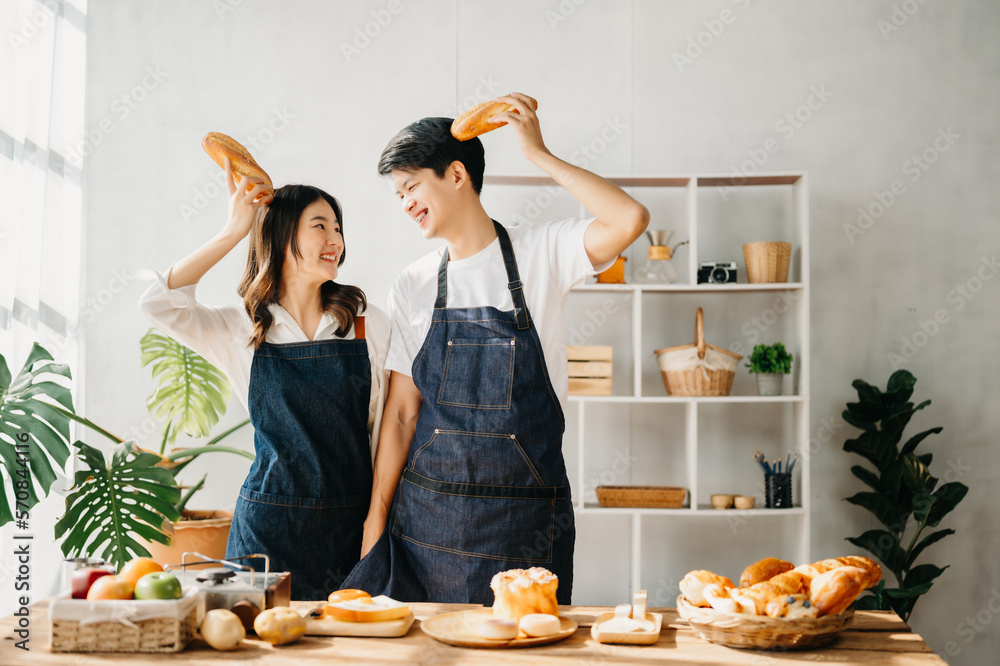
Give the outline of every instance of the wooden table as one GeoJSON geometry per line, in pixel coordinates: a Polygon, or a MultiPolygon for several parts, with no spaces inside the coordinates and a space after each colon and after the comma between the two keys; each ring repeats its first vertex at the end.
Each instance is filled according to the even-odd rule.
{"type": "MultiPolygon", "coordinates": [[[[420,621],[443,612],[479,608],[452,604],[410,604],[417,620],[406,636],[390,639],[305,636],[293,645],[276,647],[255,639],[248,639],[238,652],[216,652],[198,639],[180,653],[166,654],[106,653],[50,653],[47,599],[31,606],[30,653],[14,648],[14,617],[0,619],[0,665],[91,666],[102,664],[147,664],[176,663],[210,666],[242,664],[252,665],[333,663],[344,664],[433,664],[450,666],[460,664],[545,664],[569,666],[584,664],[739,664],[780,666],[817,663],[888,664],[895,666],[921,666],[947,663],[933,653],[926,643],[892,612],[857,611],[853,624],[824,649],[780,652],[730,649],[705,642],[680,620],[675,609],[648,609],[664,614],[663,628],[658,644],[647,646],[600,645],[590,637],[590,628],[598,614],[612,608],[573,606],[559,608],[562,615],[572,617],[580,626],[573,636],[554,644],[522,649],[473,649],[452,647],[432,639],[419,628],[420,621]]],[[[313,608],[313,602],[292,602],[295,608],[313,608]]]]}

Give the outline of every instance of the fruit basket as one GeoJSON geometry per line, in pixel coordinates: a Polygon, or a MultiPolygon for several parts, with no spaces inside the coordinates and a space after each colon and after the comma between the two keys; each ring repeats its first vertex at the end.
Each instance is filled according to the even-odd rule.
{"type": "Polygon", "coordinates": [[[722,612],[714,609],[693,606],[681,594],[676,601],[679,616],[688,622],[702,638],[710,642],[733,648],[768,649],[801,649],[821,646],[832,640],[853,621],[853,607],[837,615],[828,615],[816,618],[791,619],[722,612]]]}
{"type": "Polygon", "coordinates": [[[201,591],[193,586],[187,588],[180,599],[162,600],[112,600],[90,601],[83,599],[73,599],[67,594],[51,600],[49,611],[53,652],[125,652],[168,653],[181,651],[193,638],[197,622],[197,607],[201,591]]]}

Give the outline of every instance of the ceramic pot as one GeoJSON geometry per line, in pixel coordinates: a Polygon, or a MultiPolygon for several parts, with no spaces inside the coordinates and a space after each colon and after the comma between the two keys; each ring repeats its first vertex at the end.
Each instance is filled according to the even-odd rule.
{"type": "Polygon", "coordinates": [[[776,396],[782,394],[782,382],[784,375],[781,373],[757,373],[756,376],[758,395],[763,396],[776,396]]]}
{"type": "MultiPolygon", "coordinates": [[[[164,522],[163,529],[170,537],[170,544],[166,545],[156,542],[139,541],[149,550],[152,558],[160,564],[181,564],[183,552],[197,552],[214,559],[224,558],[233,516],[232,511],[205,511],[185,510],[182,515],[186,519],[176,522],[164,522]]],[[[205,567],[218,567],[218,564],[209,564],[205,567]]]]}

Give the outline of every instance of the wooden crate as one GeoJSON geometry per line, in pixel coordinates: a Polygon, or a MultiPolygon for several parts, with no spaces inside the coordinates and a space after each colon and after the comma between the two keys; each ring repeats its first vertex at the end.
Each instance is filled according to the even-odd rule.
{"type": "Polygon", "coordinates": [[[612,346],[567,346],[567,353],[569,372],[569,395],[586,395],[609,396],[612,392],[612,346]]]}

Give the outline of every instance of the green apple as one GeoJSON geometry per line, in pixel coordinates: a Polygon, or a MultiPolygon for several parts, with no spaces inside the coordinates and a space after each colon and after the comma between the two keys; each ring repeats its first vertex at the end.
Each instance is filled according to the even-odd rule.
{"type": "Polygon", "coordinates": [[[134,599],[139,600],[162,599],[179,599],[182,595],[182,587],[180,581],[171,573],[162,571],[149,573],[138,579],[135,586],[134,599]]]}

